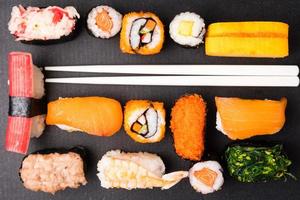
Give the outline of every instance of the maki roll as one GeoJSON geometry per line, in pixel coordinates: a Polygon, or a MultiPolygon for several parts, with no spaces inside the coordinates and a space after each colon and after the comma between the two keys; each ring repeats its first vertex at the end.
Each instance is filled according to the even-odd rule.
{"type": "Polygon", "coordinates": [[[159,18],[154,14],[150,12],[131,12],[133,13],[126,14],[123,19],[122,24],[121,36],[120,43],[120,48],[122,52],[132,54],[138,54],[147,55],[156,54],[160,52],[162,48],[164,40],[164,28],[163,24],[159,18]]]}
{"type": "Polygon", "coordinates": [[[44,76],[40,69],[35,66],[32,62],[32,58],[30,53],[22,52],[11,52],[9,55],[8,65],[9,103],[8,123],[6,133],[6,141],[5,146],[7,151],[9,151],[26,154],[29,145],[30,137],[38,137],[42,134],[45,127],[45,110],[43,102],[41,99],[44,95],[44,82],[43,80],[44,76]]]}
{"type": "Polygon", "coordinates": [[[145,152],[129,153],[123,152],[119,150],[113,150],[106,153],[97,164],[97,168],[99,172],[97,175],[100,181],[103,188],[121,188],[129,190],[134,189],[152,189],[156,187],[163,189],[168,189],[175,185],[179,182],[184,178],[188,176],[188,172],[184,171],[176,171],[171,173],[165,174],[165,166],[162,160],[158,155],[150,153],[145,152]]]}
{"type": "Polygon", "coordinates": [[[16,41],[29,42],[39,43],[43,44],[47,44],[46,41],[56,41],[66,39],[70,39],[76,29],[77,21],[80,17],[80,16],[75,8],[70,6],[63,8],[56,6],[50,6],[46,8],[30,7],[24,8],[22,5],[12,7],[11,17],[8,24],[8,28],[11,34],[15,36],[16,41]]]}
{"type": "Polygon", "coordinates": [[[48,103],[48,111],[46,119],[46,123],[49,125],[55,125],[62,129],[70,132],[74,131],[78,131],[85,132],[91,135],[102,136],[111,136],[117,132],[118,132],[122,125],[123,115],[121,104],[116,100],[108,98],[102,97],[76,97],[74,98],[61,98],[55,101],[48,103]]]}
{"type": "Polygon", "coordinates": [[[85,177],[86,159],[86,150],[81,147],[75,147],[69,150],[63,149],[48,149],[39,151],[28,155],[23,159],[19,172],[20,178],[25,188],[36,192],[39,191],[55,194],[55,192],[69,188],[77,188],[81,185],[86,185],[87,181],[85,177]]]}
{"type": "Polygon", "coordinates": [[[224,182],[224,180],[222,172],[223,171],[221,165],[216,161],[205,161],[203,162],[199,162],[193,165],[193,166],[189,171],[189,177],[190,183],[195,190],[204,194],[212,193],[220,189],[224,182]]]}
{"type": "Polygon", "coordinates": [[[120,31],[122,22],[122,16],[118,11],[108,6],[103,5],[93,8],[89,13],[87,19],[87,27],[91,34],[96,37],[106,39],[110,38],[114,36],[120,31]]]}
{"type": "Polygon", "coordinates": [[[157,102],[153,102],[145,100],[132,100],[127,102],[125,107],[124,128],[128,135],[134,140],[141,143],[152,143],[161,141],[164,137],[165,133],[165,111],[163,103],[157,102]]]}
{"type": "Polygon", "coordinates": [[[206,30],[205,29],[205,24],[203,19],[198,14],[191,12],[184,12],[177,15],[176,15],[174,19],[171,22],[169,26],[169,32],[172,39],[177,43],[184,46],[193,47],[198,47],[203,41],[206,30]]]}

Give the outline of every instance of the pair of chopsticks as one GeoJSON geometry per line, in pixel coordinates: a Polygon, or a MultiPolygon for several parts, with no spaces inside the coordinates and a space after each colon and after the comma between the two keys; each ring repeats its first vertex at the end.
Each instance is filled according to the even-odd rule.
{"type": "Polygon", "coordinates": [[[86,84],[117,85],[141,85],[164,86],[237,86],[270,87],[295,87],[299,86],[299,77],[298,79],[299,70],[298,66],[294,65],[87,65],[85,66],[46,66],[44,70],[49,71],[79,72],[96,73],[125,74],[126,76],[93,77],[56,78],[48,78],[44,81],[48,83],[63,83],[86,84]]]}

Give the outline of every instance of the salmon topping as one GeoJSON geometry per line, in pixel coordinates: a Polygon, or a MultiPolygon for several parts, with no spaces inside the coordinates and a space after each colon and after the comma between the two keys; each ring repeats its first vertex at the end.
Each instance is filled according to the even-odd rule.
{"type": "Polygon", "coordinates": [[[214,187],[213,186],[218,174],[214,171],[208,168],[204,167],[204,168],[198,171],[196,171],[194,172],[194,176],[200,181],[206,185],[210,187],[214,187]]]}
{"type": "Polygon", "coordinates": [[[107,11],[103,9],[100,13],[97,14],[96,19],[96,25],[102,30],[106,32],[110,32],[113,26],[113,22],[107,11]]]}

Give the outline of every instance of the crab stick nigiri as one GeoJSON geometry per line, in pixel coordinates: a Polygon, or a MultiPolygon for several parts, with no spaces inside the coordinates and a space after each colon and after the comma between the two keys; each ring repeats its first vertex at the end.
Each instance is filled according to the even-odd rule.
{"type": "Polygon", "coordinates": [[[235,98],[229,98],[217,97],[215,98],[217,109],[217,129],[229,137],[229,138],[234,140],[239,139],[246,139],[254,136],[263,135],[267,135],[274,134],[280,131],[284,125],[285,121],[285,111],[287,103],[287,99],[283,97],[280,101],[270,100],[251,100],[235,98]]]}
{"type": "Polygon", "coordinates": [[[121,128],[122,124],[123,116],[121,104],[116,100],[103,97],[76,97],[74,98],[61,98],[48,104],[48,111],[46,119],[46,123],[49,125],[56,125],[60,128],[64,130],[71,131],[80,131],[85,132],[92,135],[101,136],[111,136],[117,132],[121,128]]]}

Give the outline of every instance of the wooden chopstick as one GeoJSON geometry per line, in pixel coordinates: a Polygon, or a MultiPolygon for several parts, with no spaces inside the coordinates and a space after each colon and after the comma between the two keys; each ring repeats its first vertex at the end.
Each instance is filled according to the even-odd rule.
{"type": "Polygon", "coordinates": [[[86,84],[115,85],[141,85],[164,86],[240,86],[263,87],[295,87],[299,86],[299,78],[295,76],[124,76],[118,77],[86,77],[64,78],[49,78],[44,81],[47,83],[63,83],[86,84]]]}
{"type": "Polygon", "coordinates": [[[168,75],[204,75],[233,76],[297,76],[299,73],[299,69],[297,65],[84,65],[80,66],[46,66],[45,69],[47,71],[54,71],[77,72],[107,73],[130,74],[139,74],[168,75]]]}

